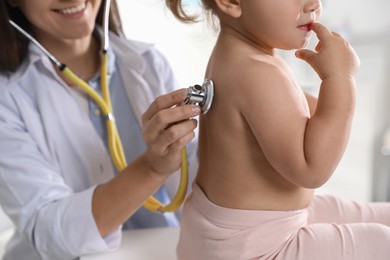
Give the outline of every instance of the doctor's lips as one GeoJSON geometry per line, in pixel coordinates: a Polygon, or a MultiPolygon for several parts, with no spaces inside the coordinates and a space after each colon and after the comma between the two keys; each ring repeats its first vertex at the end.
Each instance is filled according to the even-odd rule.
{"type": "Polygon", "coordinates": [[[74,15],[76,14],[84,11],[86,7],[86,1],[84,1],[79,4],[79,5],[67,8],[59,9],[54,9],[54,11],[60,13],[60,14],[69,15],[74,15]]]}
{"type": "Polygon", "coordinates": [[[312,30],[312,28],[311,30],[313,22],[311,20],[311,22],[298,26],[297,28],[304,31],[308,32],[312,30]]]}

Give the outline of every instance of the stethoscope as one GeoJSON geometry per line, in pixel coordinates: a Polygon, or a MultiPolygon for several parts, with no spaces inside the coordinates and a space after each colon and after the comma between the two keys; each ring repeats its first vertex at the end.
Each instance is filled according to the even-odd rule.
{"type": "MultiPolygon", "coordinates": [[[[27,38],[43,52],[50,60],[65,76],[71,80],[85,92],[100,108],[105,118],[108,134],[108,145],[111,156],[116,169],[120,172],[127,166],[127,162],[123,150],[122,144],[118,132],[112,108],[108,83],[108,56],[109,40],[108,33],[109,13],[111,1],[106,0],[104,8],[103,31],[102,63],[100,72],[102,96],[101,96],[83,80],[74,73],[64,64],[59,61],[32,36],[11,20],[8,20],[10,24],[27,38]]],[[[179,186],[175,196],[169,204],[164,205],[158,200],[152,196],[147,199],[143,206],[153,212],[174,212],[180,207],[186,196],[188,183],[188,169],[186,148],[184,147],[182,150],[181,174],[179,186]]],[[[211,106],[214,94],[214,86],[212,80],[205,80],[202,85],[195,85],[188,88],[188,94],[186,98],[180,105],[190,104],[199,105],[203,114],[207,113],[211,106]]]]}

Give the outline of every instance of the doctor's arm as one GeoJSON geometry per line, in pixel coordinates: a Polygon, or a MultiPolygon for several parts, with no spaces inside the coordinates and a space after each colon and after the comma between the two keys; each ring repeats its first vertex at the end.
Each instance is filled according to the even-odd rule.
{"type": "MultiPolygon", "coordinates": [[[[15,100],[7,91],[1,91],[0,107],[0,202],[4,210],[14,223],[17,235],[26,239],[26,247],[32,247],[40,259],[72,259],[84,254],[106,251],[117,247],[120,239],[112,240],[103,240],[97,230],[91,214],[91,199],[94,187],[80,191],[75,191],[65,183],[61,170],[50,152],[44,147],[39,145],[33,137],[36,133],[28,132],[23,118],[19,112],[19,107],[15,104],[15,100]]],[[[23,248],[19,248],[20,254],[24,254],[23,248]]],[[[32,255],[32,259],[38,258],[32,255]]]]}

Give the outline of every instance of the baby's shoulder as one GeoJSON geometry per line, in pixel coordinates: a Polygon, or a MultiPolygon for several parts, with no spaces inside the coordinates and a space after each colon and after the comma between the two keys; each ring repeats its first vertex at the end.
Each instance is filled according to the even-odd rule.
{"type": "Polygon", "coordinates": [[[285,72],[286,66],[284,62],[278,58],[273,57],[261,56],[251,56],[253,57],[248,57],[246,60],[248,70],[251,74],[252,73],[254,69],[257,73],[255,74],[265,75],[269,75],[269,73],[273,74],[274,75],[281,74],[281,76],[285,74],[285,72]]]}
{"type": "Polygon", "coordinates": [[[230,53],[226,56],[220,55],[212,57],[211,62],[209,63],[207,76],[214,80],[218,87],[222,88],[231,96],[241,96],[242,93],[246,93],[246,95],[253,95],[257,96],[260,94],[264,97],[268,95],[272,96],[274,91],[279,91],[292,86],[294,81],[293,77],[284,61],[277,57],[261,54],[261,55],[252,53],[254,52],[236,53],[230,53]],[[273,88],[276,86],[280,86],[281,87],[273,88]]]}
{"type": "Polygon", "coordinates": [[[236,75],[248,88],[253,87],[258,88],[263,86],[268,87],[271,85],[290,85],[292,82],[292,75],[288,68],[284,63],[277,59],[258,57],[252,57],[247,59],[241,64],[245,66],[237,67],[237,73],[236,75]]]}

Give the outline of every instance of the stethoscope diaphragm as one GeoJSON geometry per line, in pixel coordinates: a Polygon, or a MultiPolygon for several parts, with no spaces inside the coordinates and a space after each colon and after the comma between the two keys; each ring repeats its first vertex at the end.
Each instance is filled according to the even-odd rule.
{"type": "Polygon", "coordinates": [[[214,95],[214,85],[212,80],[206,79],[205,80],[202,85],[198,85],[190,86],[188,89],[188,93],[187,97],[182,103],[182,105],[191,104],[199,105],[203,114],[206,114],[209,110],[212,104],[213,99],[214,95]]]}

